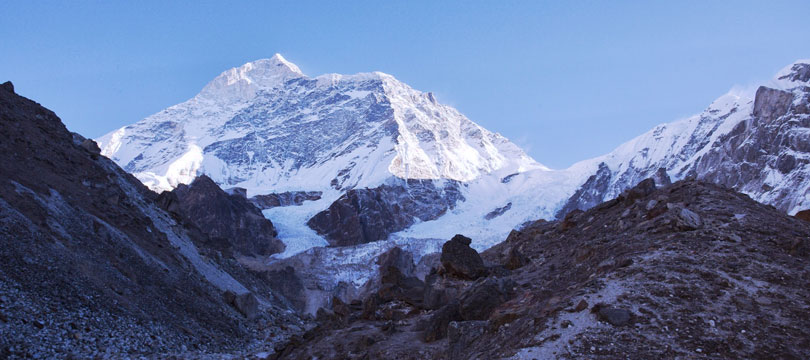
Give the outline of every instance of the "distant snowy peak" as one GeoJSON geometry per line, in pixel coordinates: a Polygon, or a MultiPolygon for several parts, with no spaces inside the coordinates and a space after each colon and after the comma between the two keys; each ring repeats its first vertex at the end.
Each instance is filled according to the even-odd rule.
{"type": "Polygon", "coordinates": [[[810,207],[810,137],[810,60],[800,60],[784,68],[771,80],[758,87],[743,91],[733,90],[717,99],[704,112],[682,120],[657,126],[650,131],[620,146],[609,154],[577,164],[573,167],[590,168],[593,174],[559,212],[558,216],[577,208],[583,209],[612,198],[645,178],[653,176],[662,168],[675,180],[692,176],[736,189],[749,195],[755,199],[791,213],[810,207]]]}
{"type": "Polygon", "coordinates": [[[304,77],[304,75],[298,67],[285,59],[279,54],[275,54],[272,58],[259,60],[247,63],[239,67],[230,69],[222,73],[204,87],[197,97],[219,102],[238,101],[246,101],[252,99],[258,91],[280,86],[286,81],[293,78],[304,77]]]}
{"type": "Polygon", "coordinates": [[[190,181],[198,174],[205,173],[223,186],[242,186],[255,193],[289,190],[338,190],[376,186],[392,176],[408,179],[444,179],[470,181],[486,174],[501,176],[529,170],[547,170],[506,139],[479,126],[451,107],[438,103],[433,95],[415,90],[390,75],[378,72],[350,75],[328,74],[312,78],[305,75],[296,66],[277,54],[272,58],[251,62],[224,72],[212,81],[196,97],[99,138],[102,151],[153,189],[165,190],[190,181]]]}

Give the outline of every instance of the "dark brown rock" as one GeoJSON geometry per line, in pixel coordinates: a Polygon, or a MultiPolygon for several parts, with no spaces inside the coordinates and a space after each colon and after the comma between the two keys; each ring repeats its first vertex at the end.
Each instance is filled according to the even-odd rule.
{"type": "Polygon", "coordinates": [[[429,180],[414,180],[392,180],[391,182],[372,189],[353,189],[346,192],[327,209],[315,215],[307,222],[308,226],[326,238],[332,246],[348,246],[386,239],[392,233],[404,229],[418,221],[427,221],[435,219],[442,215],[448,210],[454,208],[456,203],[464,199],[460,191],[460,183],[453,181],[440,182],[429,180]]]}
{"type": "Polygon", "coordinates": [[[452,239],[443,245],[440,259],[445,272],[447,275],[470,280],[486,275],[487,270],[478,252],[470,247],[471,239],[461,235],[455,235],[452,239]]]}
{"type": "Polygon", "coordinates": [[[802,220],[810,222],[810,210],[803,210],[798,212],[793,216],[795,217],[802,220]]]}
{"type": "Polygon", "coordinates": [[[165,210],[178,215],[185,222],[194,225],[208,236],[208,241],[203,245],[221,251],[232,251],[249,256],[265,256],[284,251],[284,244],[276,237],[277,233],[271,221],[267,219],[262,215],[261,211],[243,197],[238,195],[229,195],[207,176],[201,175],[189,185],[180,185],[169,193],[164,193],[158,198],[158,202],[165,210]]]}
{"type": "Polygon", "coordinates": [[[459,312],[459,305],[456,303],[451,303],[444,306],[433,313],[429,319],[423,334],[423,341],[430,342],[442,339],[447,335],[447,332],[450,322],[461,320],[459,312]]]}
{"type": "Polygon", "coordinates": [[[287,206],[299,206],[308,201],[313,201],[321,199],[322,192],[318,191],[294,191],[290,192],[278,193],[257,195],[250,198],[250,201],[262,210],[278,207],[287,206]]]}
{"type": "Polygon", "coordinates": [[[514,294],[513,288],[514,284],[509,280],[489,278],[485,278],[477,282],[463,292],[459,298],[459,313],[462,319],[467,320],[486,320],[496,307],[512,298],[514,294]]]}
{"type": "Polygon", "coordinates": [[[630,311],[602,304],[598,304],[591,310],[596,313],[598,320],[606,322],[614,326],[623,326],[629,324],[632,317],[632,313],[630,311]]]}

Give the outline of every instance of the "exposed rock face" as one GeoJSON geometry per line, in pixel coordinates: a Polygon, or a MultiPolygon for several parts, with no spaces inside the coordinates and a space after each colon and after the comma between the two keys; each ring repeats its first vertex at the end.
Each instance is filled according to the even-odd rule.
{"type": "Polygon", "coordinates": [[[471,239],[461,235],[456,235],[442,246],[441,261],[444,271],[451,276],[457,277],[470,280],[475,279],[486,274],[487,270],[478,252],[470,247],[471,239]]]}
{"type": "Polygon", "coordinates": [[[327,209],[317,214],[307,222],[310,227],[328,239],[331,246],[342,246],[353,245],[386,239],[391,233],[402,230],[413,224],[416,220],[425,221],[436,219],[464,199],[460,191],[460,183],[452,181],[411,180],[395,180],[373,189],[354,189],[347,192],[337,200],[327,209]]]}
{"type": "Polygon", "coordinates": [[[804,210],[797,212],[794,216],[799,219],[810,222],[810,210],[804,210]]]}
{"type": "MultiPolygon", "coordinates": [[[[510,271],[491,266],[489,275],[470,281],[434,271],[424,279],[425,300],[421,305],[374,293],[355,307],[338,304],[340,322],[331,321],[309,332],[302,341],[286,347],[280,358],[427,358],[431,359],[548,358],[769,358],[807,358],[810,354],[810,329],[805,325],[810,319],[810,291],[805,284],[810,272],[805,263],[810,259],[810,225],[725,188],[694,180],[682,181],[655,190],[651,179],[588,211],[570,211],[566,228],[559,222],[538,221],[512,233],[506,241],[484,252],[481,257],[489,264],[507,264],[517,251],[526,258],[510,271]]],[[[408,263],[394,260],[402,256],[386,256],[385,264],[408,263]]],[[[402,279],[396,266],[391,279],[402,279]]],[[[466,243],[461,238],[447,244],[466,243]]],[[[394,285],[390,290],[407,288],[394,285]]]]}
{"type": "Polygon", "coordinates": [[[300,206],[306,201],[313,201],[321,199],[322,191],[294,191],[295,192],[272,193],[274,194],[257,195],[250,198],[250,201],[262,210],[278,207],[287,206],[300,206]]]}
{"type": "Polygon", "coordinates": [[[203,258],[195,246],[197,234],[156,206],[153,193],[107,158],[100,156],[94,143],[68,131],[55,114],[36,103],[15,94],[9,82],[0,87],[0,254],[0,358],[105,357],[113,358],[151,356],[187,351],[248,353],[257,346],[272,347],[272,343],[289,337],[293,332],[287,327],[301,322],[277,305],[273,298],[263,298],[264,305],[254,309],[250,322],[223,300],[223,293],[228,291],[240,297],[270,293],[253,275],[225,261],[203,258]],[[266,339],[270,332],[281,337],[263,345],[253,341],[266,339]]]}
{"type": "Polygon", "coordinates": [[[497,217],[502,215],[511,209],[512,205],[512,202],[508,202],[507,204],[502,207],[499,207],[488,213],[484,216],[484,219],[489,220],[491,220],[497,217]]]}
{"type": "Polygon", "coordinates": [[[589,177],[586,181],[567,201],[556,214],[556,218],[561,218],[570,212],[577,209],[582,210],[592,207],[604,201],[605,193],[609,190],[612,174],[608,166],[603,162],[599,164],[597,172],[589,177]]]}
{"type": "Polygon", "coordinates": [[[207,176],[202,175],[189,185],[182,184],[172,191],[162,193],[158,201],[164,209],[179,216],[186,223],[193,224],[209,237],[205,245],[220,251],[234,251],[247,256],[265,256],[284,251],[284,245],[277,237],[277,232],[273,226],[272,222],[264,217],[259,209],[246,199],[238,194],[230,195],[223,190],[207,176]]]}
{"type": "Polygon", "coordinates": [[[679,122],[661,125],[649,132],[623,145],[611,153],[595,160],[601,162],[596,173],[581,186],[557,214],[559,218],[574,209],[586,209],[617,196],[624,190],[649,177],[655,177],[659,184],[666,185],[656,173],[663,169],[675,179],[697,178],[731,188],[747,194],[756,200],[771,205],[791,214],[810,207],[810,198],[805,196],[810,186],[810,101],[809,63],[798,62],[782,72],[775,81],[776,88],[761,86],[751,95],[730,94],[718,99],[701,114],[679,122]]]}
{"type": "Polygon", "coordinates": [[[757,90],[753,110],[753,116],[756,117],[768,120],[774,120],[786,114],[789,109],[794,97],[793,93],[786,91],[768,88],[769,87],[760,86],[757,90]]]}

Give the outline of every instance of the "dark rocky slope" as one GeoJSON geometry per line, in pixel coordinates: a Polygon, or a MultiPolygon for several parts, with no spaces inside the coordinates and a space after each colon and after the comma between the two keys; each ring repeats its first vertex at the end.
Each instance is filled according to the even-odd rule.
{"type": "Polygon", "coordinates": [[[280,358],[415,359],[486,359],[510,357],[529,359],[570,358],[606,359],[747,358],[807,359],[810,355],[810,267],[810,224],[726,188],[693,180],[681,181],[657,190],[653,180],[646,180],[617,198],[586,211],[573,211],[559,221],[532,223],[481,255],[464,249],[465,239],[457,236],[443,250],[441,265],[422,279],[410,274],[411,265],[400,256],[381,256],[379,287],[361,301],[332,300],[331,309],[318,310],[319,326],[291,342],[281,353],[280,358]]]}
{"type": "Polygon", "coordinates": [[[36,103],[15,94],[10,82],[0,86],[0,358],[89,358],[97,356],[115,358],[157,354],[191,356],[195,354],[224,352],[245,353],[282,340],[302,325],[271,292],[260,274],[250,273],[234,262],[204,248],[207,240],[190,226],[178,222],[155,204],[155,195],[105,157],[101,156],[94,142],[70,133],[55,114],[36,103]]]}

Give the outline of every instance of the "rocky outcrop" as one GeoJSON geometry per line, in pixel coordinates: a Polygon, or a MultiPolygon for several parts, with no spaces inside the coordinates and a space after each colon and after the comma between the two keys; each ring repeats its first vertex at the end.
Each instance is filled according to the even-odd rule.
{"type": "Polygon", "coordinates": [[[293,191],[291,192],[275,193],[269,194],[257,195],[250,198],[250,201],[259,208],[263,210],[276,207],[291,206],[300,206],[306,201],[315,201],[321,199],[322,191],[293,191]]]}
{"type": "Polygon", "coordinates": [[[512,205],[512,202],[508,202],[507,204],[501,207],[499,207],[486,214],[484,217],[485,220],[491,220],[497,217],[502,215],[511,209],[512,205]]]}
{"type": "Polygon", "coordinates": [[[203,245],[219,251],[234,252],[248,256],[265,256],[284,251],[284,244],[276,237],[277,233],[271,221],[265,218],[259,209],[241,195],[237,194],[228,194],[223,190],[207,176],[201,175],[189,185],[180,184],[174,191],[161,193],[157,201],[165,210],[178,216],[184,223],[192,224],[202,231],[207,237],[203,245]]]}
{"type": "Polygon", "coordinates": [[[772,121],[787,113],[793,100],[794,96],[791,92],[761,86],[757,89],[754,101],[753,116],[768,121],[772,121]]]}
{"type": "Polygon", "coordinates": [[[15,94],[10,82],[0,86],[0,250],[0,358],[86,358],[169,357],[173,354],[231,352],[248,356],[259,347],[263,349],[292,335],[291,326],[300,326],[303,322],[275,301],[258,277],[235,264],[215,257],[205,258],[194,244],[200,244],[199,234],[175,219],[154,203],[156,195],[108,159],[99,155],[94,142],[70,133],[55,114],[36,103],[15,94]],[[241,299],[254,298],[254,288],[264,304],[256,307],[240,300],[237,309],[226,303],[223,294],[229,292],[241,299]]]}
{"type": "Polygon", "coordinates": [[[458,201],[465,201],[460,191],[460,183],[446,180],[437,181],[431,180],[405,180],[397,179],[373,189],[354,189],[348,191],[325,210],[312,217],[306,225],[327,238],[331,246],[348,246],[386,239],[390,234],[404,229],[418,221],[427,221],[435,219],[454,207],[458,201]]]}
{"type": "Polygon", "coordinates": [[[592,207],[604,201],[605,194],[608,190],[612,176],[612,173],[609,168],[605,163],[600,163],[597,172],[589,177],[585,182],[565,203],[556,214],[556,218],[561,218],[573,210],[584,210],[592,207]]]}
{"type": "Polygon", "coordinates": [[[486,275],[487,270],[478,252],[470,247],[471,239],[462,235],[455,235],[452,239],[443,245],[440,259],[444,272],[451,276],[457,277],[463,279],[473,280],[479,277],[486,275]]]}

